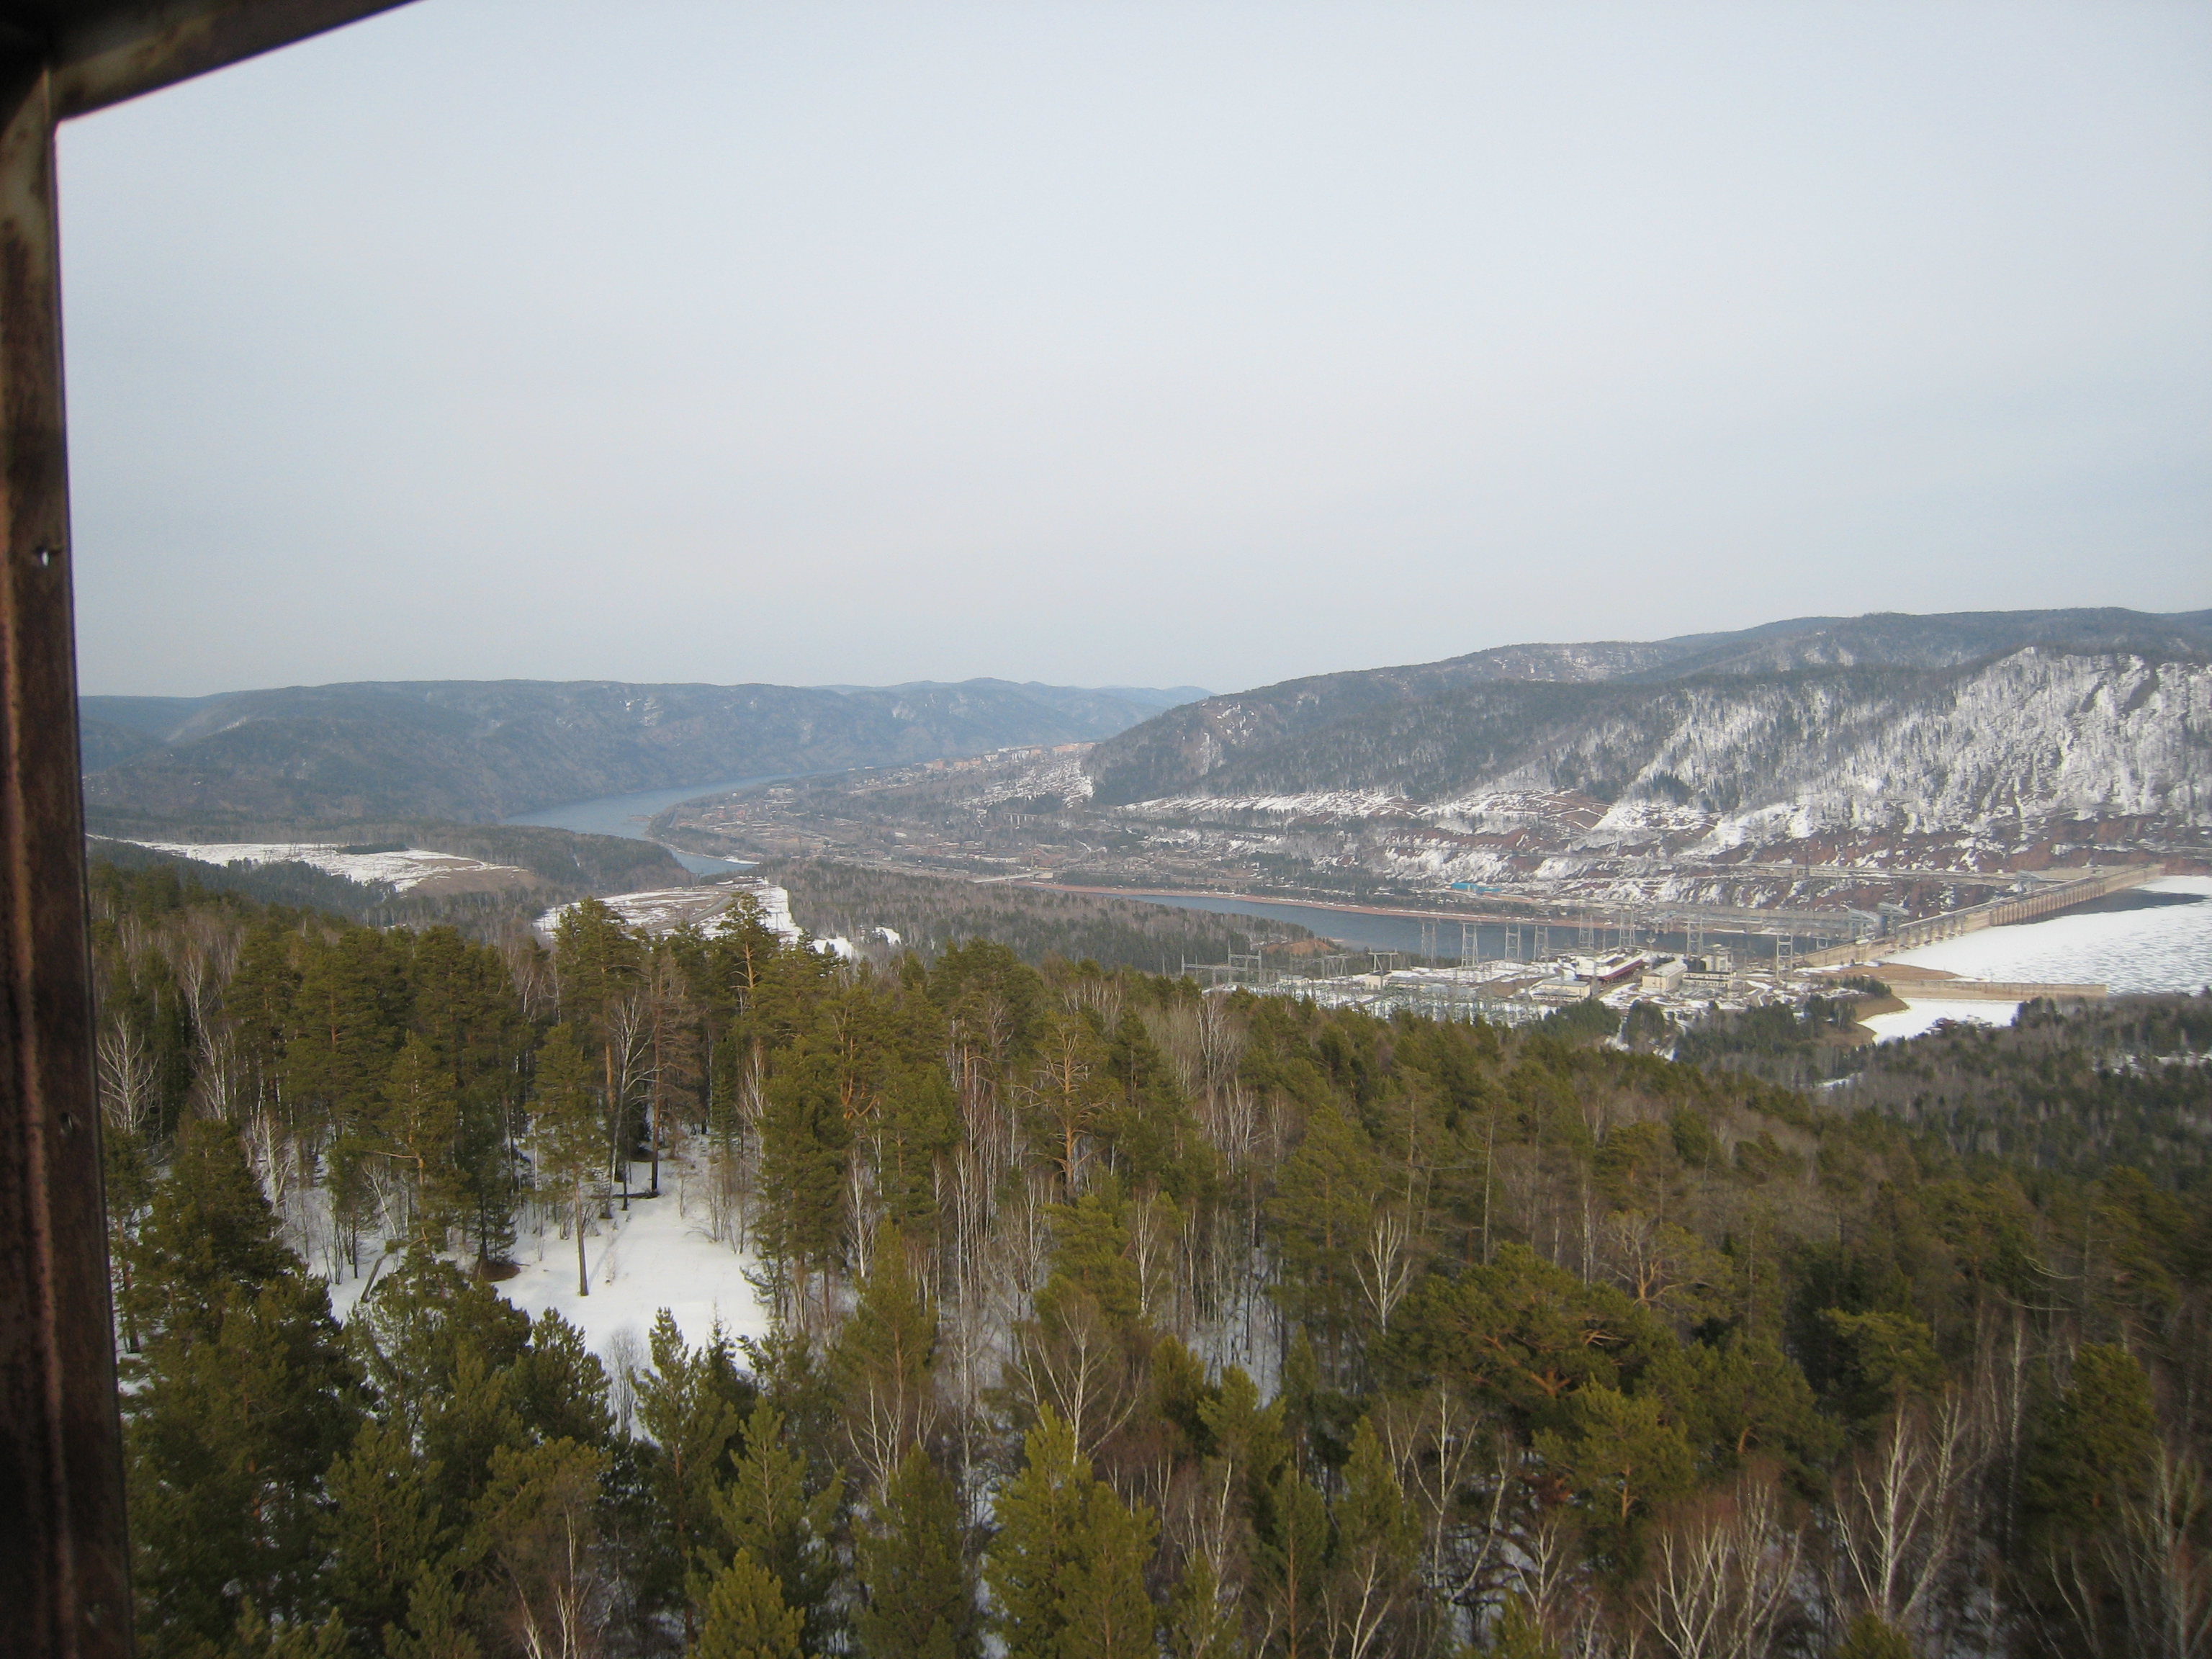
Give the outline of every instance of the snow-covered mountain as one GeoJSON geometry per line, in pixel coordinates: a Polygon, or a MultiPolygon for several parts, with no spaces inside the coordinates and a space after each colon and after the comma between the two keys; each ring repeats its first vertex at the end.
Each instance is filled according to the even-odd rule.
{"type": "MultiPolygon", "coordinates": [[[[1099,744],[1085,763],[1102,805],[1189,795],[1267,794],[1378,788],[1433,803],[1456,791],[1516,787],[1585,788],[1610,801],[1641,781],[1652,791],[1702,791],[1720,811],[1735,811],[1780,775],[1810,785],[1902,720],[1929,742],[1928,721],[1973,717],[1944,711],[1977,705],[1966,688],[1984,673],[1998,696],[2085,674],[2128,678],[2123,662],[2140,661],[2155,683],[2160,667],[2212,661],[2212,614],[2079,610],[1802,619],[1743,631],[1653,642],[1504,647],[1440,663],[1323,676],[1206,699],[1164,714],[1099,744]],[[1670,763],[1670,753],[1699,773],[1695,783],[1670,763]],[[2056,670],[2059,658],[2106,666],[2056,670]]],[[[2064,725],[2056,705],[2044,703],[2034,715],[2039,725],[2064,725]]]]}
{"type": "MultiPolygon", "coordinates": [[[[2053,821],[2158,819],[2186,825],[2212,808],[2212,666],[2203,659],[2028,647],[1960,667],[1932,669],[1830,667],[1712,674],[1662,683],[1487,683],[1369,710],[1219,761],[1198,786],[1126,805],[1130,815],[1157,819],[1419,824],[1453,836],[1495,837],[1517,826],[1547,825],[1551,843],[1595,848],[1660,842],[1688,854],[1820,837],[1841,842],[1956,832],[1996,835],[2014,846],[2037,839],[2053,821]]],[[[1455,858],[1477,879],[1487,866],[1472,845],[1455,858]]]]}

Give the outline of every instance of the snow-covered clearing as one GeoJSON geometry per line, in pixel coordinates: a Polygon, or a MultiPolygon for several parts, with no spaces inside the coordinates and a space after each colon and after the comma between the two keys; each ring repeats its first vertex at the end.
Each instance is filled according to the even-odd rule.
{"type": "Polygon", "coordinates": [[[128,843],[170,855],[219,866],[234,864],[300,863],[362,884],[383,883],[403,893],[435,877],[490,874],[512,878],[519,884],[528,884],[530,873],[516,866],[495,865],[471,858],[419,848],[371,853],[351,852],[332,844],[296,843],[179,843],[139,841],[128,843]]]}
{"type": "Polygon", "coordinates": [[[1906,999],[1905,1009],[1869,1017],[1861,1022],[1882,1042],[1920,1036],[1943,1021],[2001,1026],[2011,1024],[2021,1006],[2017,1002],[1948,1000],[1917,996],[1906,999]]]}
{"type": "Polygon", "coordinates": [[[751,1260],[710,1236],[706,1207],[690,1190],[696,1178],[673,1164],[663,1163],[663,1194],[657,1199],[633,1196],[627,1213],[616,1198],[612,1218],[596,1221],[586,1242],[592,1291],[579,1297],[574,1239],[561,1237],[554,1218],[549,1217],[543,1236],[531,1231],[518,1240],[514,1253],[522,1271],[496,1287],[509,1302],[534,1317],[551,1309],[582,1331],[589,1346],[605,1358],[616,1352],[625,1332],[633,1335],[640,1352],[658,1310],[668,1308],[690,1346],[706,1341],[717,1320],[731,1337],[765,1335],[769,1316],[744,1274],[751,1260]]]}
{"type": "Polygon", "coordinates": [[[2167,877],[2142,884],[2138,892],[2194,895],[2199,902],[2136,909],[2057,915],[2049,920],[1977,932],[1898,954],[1893,960],[1982,980],[2105,984],[2112,994],[2196,993],[2212,984],[2212,877],[2167,877]]]}
{"type": "MultiPolygon", "coordinates": [[[[585,1243],[592,1291],[580,1297],[574,1236],[563,1234],[564,1206],[524,1206],[512,1255],[520,1272],[494,1286],[509,1303],[535,1316],[552,1309],[583,1333],[589,1347],[610,1362],[642,1355],[647,1334],[659,1310],[669,1309],[690,1346],[707,1340],[717,1322],[731,1337],[765,1335],[770,1318],[744,1273],[757,1261],[713,1236],[703,1175],[678,1151],[663,1158],[660,1197],[632,1196],[627,1212],[617,1193],[611,1200],[611,1217],[590,1218],[585,1243]]],[[[359,1276],[353,1275],[334,1239],[325,1192],[320,1187],[291,1193],[282,1206],[287,1241],[325,1277],[333,1316],[343,1322],[398,1255],[363,1239],[359,1276]]],[[[643,1163],[633,1166],[633,1181],[641,1184],[649,1177],[643,1163]]],[[[464,1253],[450,1258],[465,1270],[471,1261],[464,1253]]]]}

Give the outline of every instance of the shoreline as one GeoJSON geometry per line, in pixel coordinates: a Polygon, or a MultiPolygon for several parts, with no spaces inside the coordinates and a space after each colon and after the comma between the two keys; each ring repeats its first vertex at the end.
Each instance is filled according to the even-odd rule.
{"type": "Polygon", "coordinates": [[[1510,924],[1573,920],[1553,916],[1455,910],[1431,910],[1203,890],[1172,890],[1095,886],[1033,880],[1021,880],[1006,883],[1040,890],[1139,899],[1211,899],[1243,903],[1283,905],[1381,917],[1399,917],[1419,921],[1471,921],[1510,924]]]}

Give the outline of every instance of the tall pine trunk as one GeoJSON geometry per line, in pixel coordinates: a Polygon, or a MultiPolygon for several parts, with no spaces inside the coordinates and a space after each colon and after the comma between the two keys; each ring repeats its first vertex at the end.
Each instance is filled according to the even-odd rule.
{"type": "Polygon", "coordinates": [[[584,1232],[585,1215],[583,1181],[580,1171],[574,1184],[574,1230],[577,1247],[580,1297],[588,1297],[589,1291],[584,1232]]]}

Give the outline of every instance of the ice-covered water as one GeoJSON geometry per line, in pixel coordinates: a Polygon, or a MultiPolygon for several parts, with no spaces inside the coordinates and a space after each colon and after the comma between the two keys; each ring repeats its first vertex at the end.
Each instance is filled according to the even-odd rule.
{"type": "Polygon", "coordinates": [[[2193,895],[2199,902],[2108,912],[2059,915],[2038,922],[1984,930],[1900,953],[1893,959],[1978,980],[2103,983],[2112,994],[2196,993],[2212,982],[2212,877],[2167,877],[2144,884],[2142,892],[2193,895]]]}

